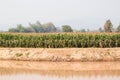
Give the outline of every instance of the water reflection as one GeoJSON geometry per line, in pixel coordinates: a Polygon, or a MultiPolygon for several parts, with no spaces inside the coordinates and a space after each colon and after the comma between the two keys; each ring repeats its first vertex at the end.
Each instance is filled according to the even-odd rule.
{"type": "Polygon", "coordinates": [[[0,61],[0,80],[120,80],[120,62],[40,62],[18,61],[0,61]]]}
{"type": "Polygon", "coordinates": [[[2,76],[1,75],[0,80],[120,80],[120,77],[116,77],[106,76],[103,77],[99,76],[95,77],[96,76],[87,77],[89,76],[84,77],[80,76],[75,77],[77,76],[67,77],[61,77],[55,76],[57,77],[53,76],[54,77],[50,76],[43,76],[35,74],[30,75],[26,75],[22,74],[23,75],[18,74],[20,75],[14,75],[6,76],[2,76]]]}

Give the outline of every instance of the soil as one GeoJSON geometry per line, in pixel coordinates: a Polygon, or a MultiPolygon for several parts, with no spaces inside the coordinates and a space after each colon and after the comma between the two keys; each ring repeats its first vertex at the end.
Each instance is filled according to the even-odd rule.
{"type": "Polygon", "coordinates": [[[20,60],[35,61],[45,61],[60,62],[72,62],[76,61],[85,62],[92,61],[90,62],[95,61],[120,61],[120,48],[0,48],[0,59],[3,60],[20,60]]]}

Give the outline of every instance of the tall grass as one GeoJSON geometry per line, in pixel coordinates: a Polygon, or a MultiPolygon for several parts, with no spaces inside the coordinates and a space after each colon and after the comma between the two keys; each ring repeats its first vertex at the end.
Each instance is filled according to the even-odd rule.
{"type": "Polygon", "coordinates": [[[61,34],[52,34],[32,35],[26,34],[28,35],[22,34],[7,34],[1,33],[0,36],[0,47],[15,47],[32,48],[87,48],[91,47],[102,48],[119,47],[120,47],[120,36],[119,32],[118,34],[65,34],[67,33],[61,34]]]}

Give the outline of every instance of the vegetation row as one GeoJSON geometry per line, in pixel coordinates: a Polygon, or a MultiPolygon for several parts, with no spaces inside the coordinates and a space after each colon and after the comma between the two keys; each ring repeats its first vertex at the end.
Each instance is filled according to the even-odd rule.
{"type": "Polygon", "coordinates": [[[16,34],[2,34],[1,32],[0,37],[0,47],[14,47],[31,48],[87,48],[91,47],[102,48],[119,47],[120,47],[120,36],[119,32],[118,34],[65,34],[67,33],[63,34],[49,34],[45,35],[47,34],[37,35],[32,35],[16,34]]]}

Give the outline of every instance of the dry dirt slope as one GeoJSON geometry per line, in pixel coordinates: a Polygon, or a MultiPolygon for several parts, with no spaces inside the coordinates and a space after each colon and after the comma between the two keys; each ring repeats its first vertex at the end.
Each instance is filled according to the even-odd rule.
{"type": "Polygon", "coordinates": [[[81,62],[86,61],[120,61],[120,48],[60,48],[56,49],[52,48],[0,48],[0,59],[3,60],[23,60],[38,61],[56,61],[54,62],[59,61],[83,61],[81,62]]]}

